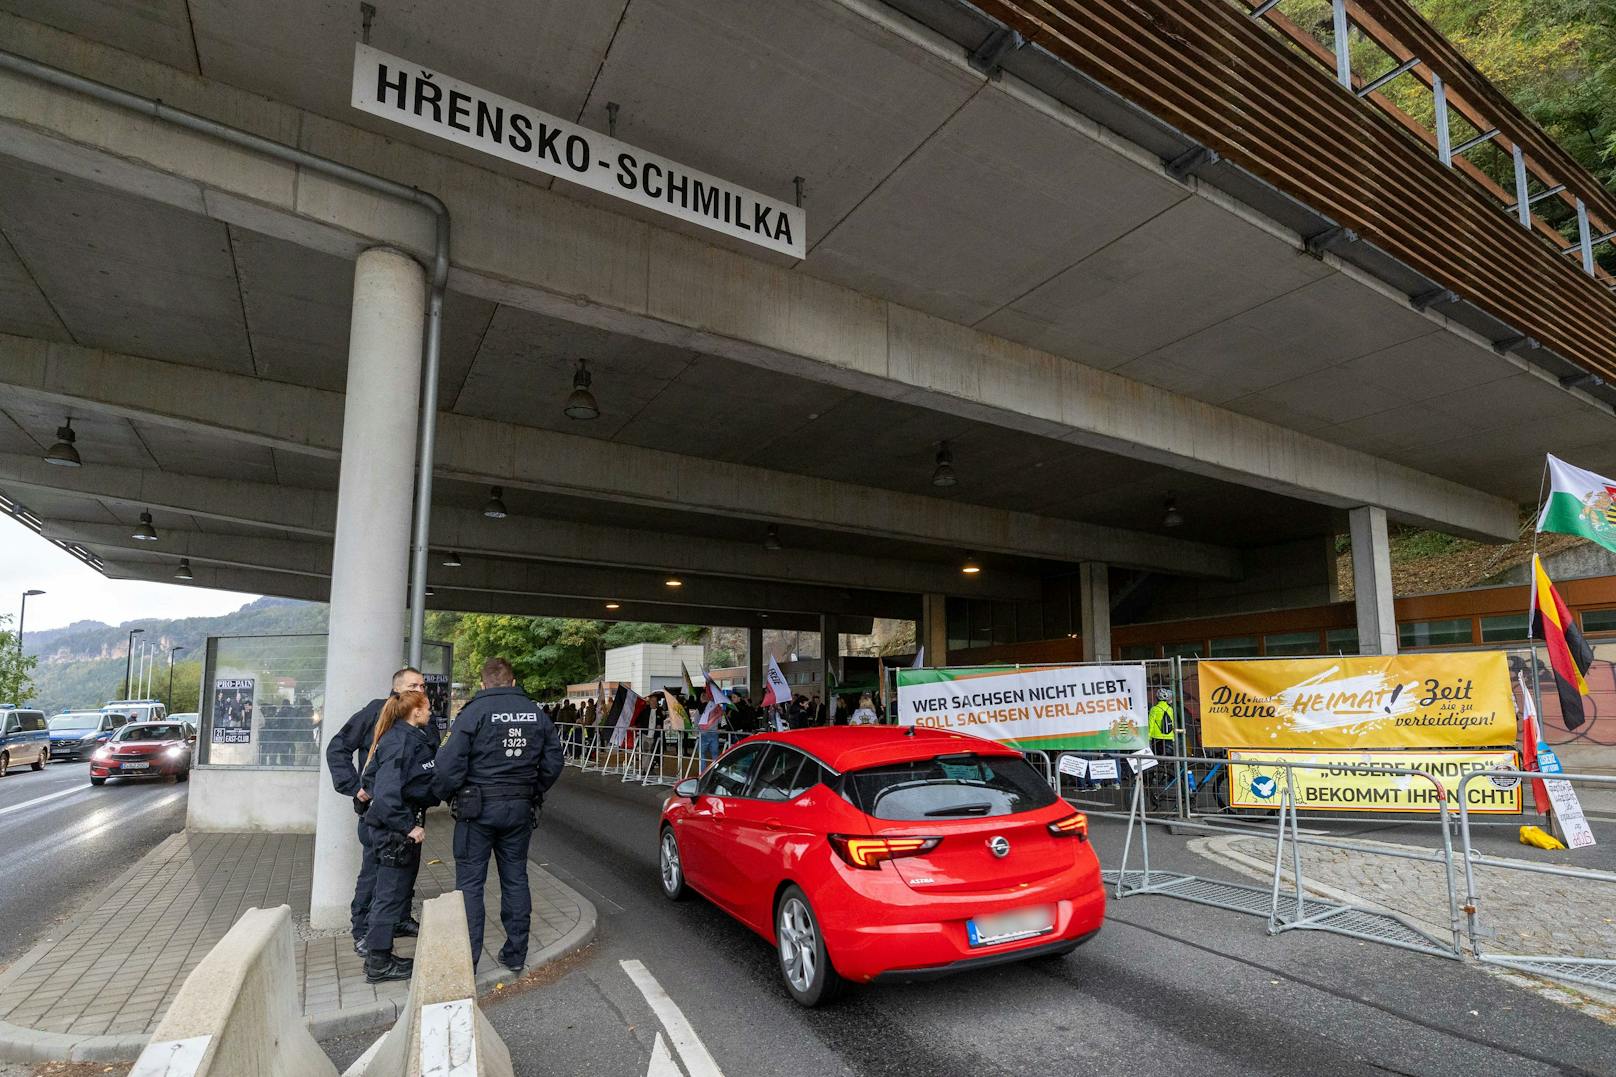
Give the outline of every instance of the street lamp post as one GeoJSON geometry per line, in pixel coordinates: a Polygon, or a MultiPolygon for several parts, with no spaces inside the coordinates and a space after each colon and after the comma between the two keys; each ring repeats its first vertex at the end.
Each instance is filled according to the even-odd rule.
{"type": "Polygon", "coordinates": [[[170,649],[169,676],[169,681],[166,702],[167,709],[171,711],[173,706],[173,700],[172,696],[173,688],[174,664],[177,653],[185,649],[182,645],[170,649]]]}
{"type": "Polygon", "coordinates": [[[34,589],[22,591],[21,606],[19,614],[17,633],[17,644],[19,656],[23,653],[23,635],[27,598],[45,594],[44,590],[34,589]]]}
{"type": "Polygon", "coordinates": [[[134,628],[129,631],[126,649],[126,672],[123,695],[124,699],[131,699],[133,690],[132,675],[133,636],[144,632],[143,628],[134,628]]]}

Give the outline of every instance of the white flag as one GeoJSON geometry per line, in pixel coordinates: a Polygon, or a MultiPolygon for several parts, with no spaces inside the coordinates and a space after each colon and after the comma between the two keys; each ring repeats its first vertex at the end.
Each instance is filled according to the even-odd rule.
{"type": "Polygon", "coordinates": [[[770,655],[766,664],[765,675],[766,686],[761,705],[766,707],[784,703],[792,698],[792,693],[788,682],[774,656],[770,655]]]}

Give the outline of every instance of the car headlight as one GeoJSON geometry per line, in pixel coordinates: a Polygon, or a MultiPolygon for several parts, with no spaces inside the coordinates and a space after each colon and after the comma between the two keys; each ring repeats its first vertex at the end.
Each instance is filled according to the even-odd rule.
{"type": "Polygon", "coordinates": [[[185,753],[187,749],[182,746],[173,746],[165,750],[165,755],[171,758],[181,758],[185,753]]]}
{"type": "Polygon", "coordinates": [[[110,758],[111,753],[109,749],[104,747],[93,753],[92,758],[98,761],[104,761],[110,758]]]}

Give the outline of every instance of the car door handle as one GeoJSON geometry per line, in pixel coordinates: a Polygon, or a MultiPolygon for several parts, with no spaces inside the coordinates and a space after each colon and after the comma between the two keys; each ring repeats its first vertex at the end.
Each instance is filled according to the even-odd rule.
{"type": "Polygon", "coordinates": [[[778,821],[770,820],[765,823],[765,828],[771,831],[779,831],[784,829],[784,825],[778,821]]]}

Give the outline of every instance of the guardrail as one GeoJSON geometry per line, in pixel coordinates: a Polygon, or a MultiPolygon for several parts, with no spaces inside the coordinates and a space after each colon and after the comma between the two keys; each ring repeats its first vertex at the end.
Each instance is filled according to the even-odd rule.
{"type": "Polygon", "coordinates": [[[249,909],[189,974],[132,1070],[131,1077],[334,1077],[338,1071],[308,1031],[299,1004],[290,908],[284,905],[271,909],[249,909]]]}

